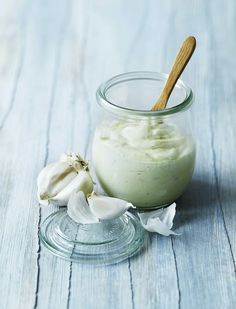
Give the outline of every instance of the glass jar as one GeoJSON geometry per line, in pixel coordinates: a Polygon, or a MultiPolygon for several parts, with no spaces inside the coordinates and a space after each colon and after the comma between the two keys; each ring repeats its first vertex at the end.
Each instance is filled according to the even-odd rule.
{"type": "Polygon", "coordinates": [[[95,131],[92,150],[92,158],[97,178],[105,192],[110,196],[121,198],[133,203],[139,210],[147,210],[167,206],[181,196],[192,177],[195,163],[195,143],[192,136],[189,115],[189,108],[193,100],[193,92],[180,79],[173,90],[166,109],[159,111],[149,111],[156,101],[163,87],[168,75],[154,72],[132,72],[115,76],[104,83],[97,89],[97,100],[103,111],[103,116],[95,131]]]}

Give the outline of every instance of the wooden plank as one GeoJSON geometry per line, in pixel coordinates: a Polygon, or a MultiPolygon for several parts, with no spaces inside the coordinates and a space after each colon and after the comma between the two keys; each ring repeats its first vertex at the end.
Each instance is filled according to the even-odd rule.
{"type": "MultiPolygon", "coordinates": [[[[5,198],[7,203],[3,210],[3,215],[5,222],[5,227],[1,239],[1,256],[0,260],[1,280],[4,284],[1,289],[1,308],[36,308],[39,303],[37,285],[40,267],[39,259],[40,253],[37,236],[39,215],[39,209],[36,205],[36,190],[35,183],[38,172],[43,167],[48,141],[48,133],[53,89],[57,75],[55,69],[57,67],[59,38],[61,37],[61,26],[65,17],[64,7],[62,2],[60,14],[58,9],[57,18],[50,20],[53,10],[58,2],[51,2],[51,7],[45,6],[42,2],[36,1],[28,12],[26,28],[27,34],[24,61],[15,96],[14,105],[8,118],[1,130],[1,143],[5,150],[5,155],[8,159],[8,179],[7,185],[5,198]]],[[[48,288],[52,275],[56,281],[54,292],[49,298],[57,308],[65,307],[67,300],[67,290],[69,270],[69,265],[64,262],[53,257],[47,261],[47,271],[50,275],[46,280],[41,282],[48,288]]],[[[1,162],[4,162],[4,153],[1,153],[1,162]]],[[[41,301],[47,306],[46,299],[41,301]]]]}
{"type": "MultiPolygon", "coordinates": [[[[2,308],[18,307],[19,296],[22,292],[21,287],[18,283],[22,276],[23,270],[21,261],[25,260],[27,264],[31,254],[25,251],[24,246],[32,247],[33,234],[26,241],[22,246],[22,236],[28,230],[27,221],[24,221],[24,215],[27,214],[27,208],[22,208],[23,204],[22,198],[26,197],[28,201],[30,196],[25,196],[25,190],[21,191],[27,183],[19,185],[21,172],[19,167],[24,168],[25,162],[22,161],[24,155],[22,149],[19,144],[19,130],[13,130],[14,125],[19,125],[19,119],[13,117],[13,111],[16,106],[15,96],[20,86],[20,80],[23,64],[25,60],[25,40],[26,34],[24,26],[24,18],[30,11],[30,7],[26,1],[19,1],[17,4],[10,1],[6,4],[1,6],[1,42],[0,46],[1,54],[1,78],[1,110],[0,133],[1,148],[0,159],[2,168],[0,181],[1,185],[0,209],[1,213],[0,220],[1,225],[0,234],[0,245],[1,259],[0,263],[1,281],[1,298],[0,302],[2,308]],[[22,153],[22,157],[18,159],[17,152],[22,153]],[[11,125],[9,121],[11,117],[11,125]],[[12,295],[16,296],[13,299],[12,295]],[[19,263],[21,267],[18,268],[19,263]]],[[[34,273],[31,278],[28,278],[27,285],[31,283],[34,290],[34,273]]],[[[33,290],[31,294],[28,298],[26,304],[32,302],[33,290]]],[[[24,147],[25,141],[23,138],[21,147],[24,147]]],[[[26,170],[27,177],[30,177],[30,172],[26,170]]],[[[24,300],[26,295],[23,295],[24,300]]]]}
{"type": "MultiPolygon", "coordinates": [[[[234,87],[236,82],[235,69],[236,60],[234,56],[229,56],[230,52],[234,50],[236,46],[235,42],[228,33],[234,34],[236,25],[235,16],[236,7],[235,2],[229,3],[225,6],[218,0],[218,8],[225,11],[225,15],[221,17],[219,21],[211,19],[211,31],[213,34],[211,38],[211,43],[214,47],[212,54],[212,69],[211,80],[212,96],[211,105],[212,115],[210,124],[212,137],[211,141],[213,150],[214,170],[216,181],[216,190],[217,198],[222,209],[222,214],[224,217],[224,223],[227,234],[227,241],[230,246],[232,259],[234,264],[234,272],[236,272],[235,259],[236,261],[236,242],[235,227],[236,215],[234,207],[236,188],[236,175],[235,157],[234,153],[236,145],[235,135],[236,129],[236,123],[234,119],[235,101],[235,91],[234,87]],[[225,25],[222,32],[220,26],[224,23],[225,25]]],[[[216,15],[216,9],[212,4],[209,8],[216,15]]]]}
{"type": "Polygon", "coordinates": [[[219,123],[214,120],[214,113],[222,101],[214,96],[215,89],[221,89],[221,83],[217,81],[214,72],[216,62],[222,60],[219,51],[224,44],[224,40],[222,36],[219,45],[212,41],[213,34],[218,33],[213,24],[214,19],[208,18],[219,12],[223,12],[223,19],[228,20],[228,12],[232,10],[232,2],[226,11],[219,2],[208,6],[199,0],[191,11],[192,3],[188,3],[183,11],[176,11],[175,20],[176,25],[172,36],[180,39],[191,31],[199,38],[198,48],[192,68],[195,74],[191,76],[191,70],[187,71],[186,75],[192,83],[196,93],[196,104],[193,110],[192,119],[198,142],[197,166],[194,180],[188,191],[179,202],[179,211],[177,221],[183,232],[183,236],[174,239],[173,246],[175,252],[179,278],[180,293],[181,297],[180,302],[180,308],[214,308],[218,307],[233,308],[236,302],[235,293],[235,270],[231,254],[231,250],[224,219],[221,208],[223,203],[219,200],[215,165],[215,147],[212,142],[213,138],[220,149],[222,139],[215,139],[213,128],[219,127],[219,123]],[[196,28],[196,19],[201,21],[196,28]],[[191,280],[185,280],[191,276],[191,280]]]}

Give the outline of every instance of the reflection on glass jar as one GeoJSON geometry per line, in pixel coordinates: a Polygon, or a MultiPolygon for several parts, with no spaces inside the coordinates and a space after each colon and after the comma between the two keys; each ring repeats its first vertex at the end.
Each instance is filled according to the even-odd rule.
{"type": "Polygon", "coordinates": [[[148,209],[160,207],[167,205],[176,200],[184,191],[191,179],[195,162],[195,144],[191,134],[189,114],[188,110],[193,100],[192,91],[181,80],[177,83],[168,103],[168,108],[162,111],[153,112],[149,111],[151,107],[157,99],[167,77],[165,74],[149,72],[136,72],[132,73],[126,73],[115,77],[100,86],[97,92],[97,99],[104,112],[104,116],[96,129],[93,142],[93,162],[97,177],[103,189],[108,195],[121,198],[131,202],[140,209],[148,209]]]}

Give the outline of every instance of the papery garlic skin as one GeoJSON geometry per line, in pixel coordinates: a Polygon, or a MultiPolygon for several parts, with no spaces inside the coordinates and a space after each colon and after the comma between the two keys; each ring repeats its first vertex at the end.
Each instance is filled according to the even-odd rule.
{"type": "Polygon", "coordinates": [[[135,208],[132,204],[120,199],[106,196],[98,195],[96,193],[92,193],[88,198],[88,203],[90,207],[91,211],[94,215],[95,216],[101,220],[113,219],[119,217],[123,214],[130,208],[135,208]]]}
{"type": "Polygon", "coordinates": [[[171,230],[171,229],[173,225],[173,220],[175,216],[176,212],[176,203],[174,203],[169,206],[165,208],[158,209],[150,212],[142,212],[144,213],[139,212],[138,215],[140,219],[141,224],[143,228],[150,232],[155,232],[164,236],[175,235],[180,235],[171,230]]]}
{"type": "Polygon", "coordinates": [[[37,180],[38,190],[37,196],[40,204],[44,205],[48,205],[50,203],[56,204],[59,206],[64,206],[68,203],[71,193],[76,190],[79,191],[83,191],[86,195],[92,192],[93,188],[93,182],[91,177],[88,171],[88,164],[78,155],[74,153],[68,153],[61,157],[60,161],[52,163],[47,166],[40,172],[37,180]]]}

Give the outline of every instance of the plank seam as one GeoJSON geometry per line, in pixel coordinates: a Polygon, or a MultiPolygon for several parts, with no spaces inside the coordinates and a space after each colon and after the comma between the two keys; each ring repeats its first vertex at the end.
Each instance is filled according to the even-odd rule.
{"type": "Polygon", "coordinates": [[[128,268],[130,280],[131,295],[131,299],[132,309],[135,309],[134,299],[134,295],[133,282],[133,278],[131,269],[131,265],[130,258],[128,258],[128,268]]]}
{"type": "Polygon", "coordinates": [[[179,279],[178,267],[177,262],[176,253],[174,247],[173,240],[173,236],[171,236],[171,245],[174,259],[176,274],[177,287],[178,291],[178,309],[182,308],[181,307],[181,293],[179,279]]]}
{"type": "MultiPolygon", "coordinates": [[[[68,285],[68,287],[67,292],[68,290],[67,297],[67,309],[69,309],[70,305],[71,292],[72,278],[72,260],[70,263],[69,272],[69,276],[68,281],[69,279],[68,285]]],[[[71,258],[72,258],[75,248],[76,245],[74,243],[73,247],[70,257],[71,258]]],[[[77,230],[76,234],[74,239],[76,240],[78,235],[79,230],[77,230]]]]}
{"type": "MultiPolygon", "coordinates": [[[[71,290],[71,286],[72,272],[72,262],[70,262],[69,275],[68,291],[67,300],[67,309],[69,309],[70,305],[71,290]]],[[[74,247],[73,250],[74,252],[74,247]]]]}
{"type": "MultiPolygon", "coordinates": [[[[57,68],[54,72],[52,88],[52,92],[50,100],[49,111],[48,115],[46,139],[46,150],[45,155],[44,162],[43,166],[46,166],[48,159],[49,154],[50,134],[51,123],[52,113],[54,98],[54,94],[55,90],[56,82],[55,83],[57,68]]],[[[35,300],[34,307],[32,308],[36,309],[38,304],[38,296],[40,277],[40,266],[41,248],[40,231],[41,220],[42,214],[41,207],[39,207],[39,211],[38,230],[38,241],[37,260],[37,277],[36,281],[35,300]]]]}
{"type": "Polygon", "coordinates": [[[39,212],[38,229],[38,242],[37,259],[37,272],[36,283],[35,300],[34,304],[33,309],[36,309],[38,304],[38,293],[39,287],[40,269],[40,263],[41,247],[41,243],[39,235],[40,231],[41,220],[42,216],[41,207],[39,203],[39,212]]]}

